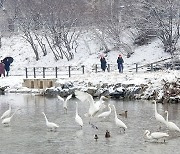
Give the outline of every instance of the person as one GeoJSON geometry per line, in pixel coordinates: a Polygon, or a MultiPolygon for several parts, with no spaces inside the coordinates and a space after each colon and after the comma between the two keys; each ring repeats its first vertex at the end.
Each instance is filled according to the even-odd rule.
{"type": "Polygon", "coordinates": [[[5,66],[6,76],[10,75],[9,74],[11,61],[10,63],[9,59],[7,59],[4,61],[3,62],[5,66]]]}
{"type": "Polygon", "coordinates": [[[5,66],[2,60],[1,59],[0,66],[0,78],[2,74],[3,74],[5,78],[5,66]]]}
{"type": "Polygon", "coordinates": [[[119,72],[122,73],[123,73],[123,65],[124,61],[121,55],[119,55],[117,60],[119,72]]]}
{"type": "Polygon", "coordinates": [[[106,60],[104,56],[101,56],[100,60],[101,64],[101,68],[104,72],[105,71],[107,62],[106,61],[106,60]]]}

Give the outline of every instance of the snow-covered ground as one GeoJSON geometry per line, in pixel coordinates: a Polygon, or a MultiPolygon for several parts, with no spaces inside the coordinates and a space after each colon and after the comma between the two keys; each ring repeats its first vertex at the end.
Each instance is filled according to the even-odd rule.
{"type": "MultiPolygon", "coordinates": [[[[34,54],[29,44],[20,36],[16,35],[11,37],[2,37],[2,47],[0,50],[0,59],[3,59],[4,57],[11,56],[14,58],[14,62],[12,63],[9,77],[0,78],[0,87],[8,86],[12,89],[18,89],[22,87],[23,78],[25,78],[25,71],[24,67],[46,67],[67,66],[71,65],[73,66],[84,65],[87,70],[91,70],[94,63],[95,64],[100,64],[99,57],[102,53],[100,50],[100,45],[94,40],[89,41],[89,46],[92,53],[90,55],[86,45],[85,45],[83,41],[79,43],[78,49],[73,60],[69,61],[65,59],[60,60],[55,62],[53,55],[50,51],[47,56],[40,55],[40,60],[38,61],[35,60],[34,54]],[[13,76],[19,73],[17,72],[21,72],[24,76],[13,76]]],[[[127,66],[131,66],[135,69],[135,63],[138,63],[140,65],[148,64],[156,61],[170,57],[169,53],[164,53],[160,43],[158,40],[157,40],[149,44],[139,47],[133,47],[134,54],[129,58],[123,56],[125,62],[124,65],[125,69],[123,74],[119,74],[117,70],[109,72],[100,72],[96,73],[90,72],[86,73],[83,75],[74,75],[70,78],[60,79],[59,80],[83,81],[95,83],[129,83],[141,84],[142,83],[153,82],[158,87],[161,83],[161,79],[169,80],[173,80],[179,77],[178,71],[167,71],[169,70],[154,72],[140,72],[136,73],[135,70],[132,72],[127,71],[127,66]]],[[[116,60],[118,56],[122,52],[118,51],[110,51],[106,56],[107,63],[116,65],[116,60]]]]}

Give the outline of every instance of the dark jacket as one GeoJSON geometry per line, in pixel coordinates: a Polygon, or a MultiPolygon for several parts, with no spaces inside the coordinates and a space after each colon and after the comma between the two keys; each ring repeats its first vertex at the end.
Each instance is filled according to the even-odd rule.
{"type": "Polygon", "coordinates": [[[124,62],[123,58],[122,57],[118,57],[117,61],[118,65],[118,69],[120,69],[120,68],[124,62]]]}
{"type": "Polygon", "coordinates": [[[100,60],[101,64],[101,69],[105,71],[106,67],[106,63],[107,63],[105,58],[103,57],[102,56],[100,60]]]}

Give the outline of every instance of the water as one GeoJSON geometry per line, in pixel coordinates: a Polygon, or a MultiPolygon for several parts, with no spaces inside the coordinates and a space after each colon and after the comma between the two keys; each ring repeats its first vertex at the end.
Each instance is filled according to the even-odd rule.
{"type": "MultiPolygon", "coordinates": [[[[172,153],[174,154],[179,153],[180,149],[179,142],[180,144],[180,134],[173,132],[168,132],[165,126],[162,125],[162,131],[170,134],[165,143],[148,142],[143,136],[145,130],[147,129],[151,131],[157,131],[159,127],[159,123],[154,119],[154,105],[150,102],[145,100],[124,102],[120,100],[108,100],[108,103],[116,105],[117,113],[120,113],[127,109],[128,113],[128,117],[117,116],[127,125],[128,128],[125,133],[120,132],[114,122],[114,113],[113,111],[108,119],[100,119],[96,118],[92,119],[91,123],[98,127],[98,130],[93,128],[89,123],[89,118],[85,117],[84,115],[88,109],[88,103],[82,103],[75,99],[70,101],[68,104],[68,114],[64,114],[62,106],[62,102],[60,102],[55,98],[47,98],[39,96],[16,94],[8,94],[0,97],[0,115],[8,109],[8,104],[11,103],[13,113],[18,107],[22,109],[16,113],[12,119],[10,127],[5,127],[0,123],[0,153],[3,154],[47,154],[88,154],[92,153],[97,154],[115,154],[119,153],[128,154],[143,154],[158,153],[168,154],[172,153]],[[84,122],[84,126],[82,130],[75,122],[74,118],[75,116],[75,101],[78,101],[79,105],[79,114],[82,118],[84,122]],[[60,126],[55,133],[48,130],[45,124],[45,120],[42,112],[45,112],[49,121],[56,123],[60,126]],[[105,133],[107,129],[110,131],[111,137],[109,138],[105,138],[105,133]],[[93,139],[95,134],[97,134],[99,138],[97,141],[93,139]]],[[[179,104],[174,104],[166,105],[158,104],[158,112],[163,115],[165,110],[169,109],[169,120],[173,121],[180,127],[180,108],[179,104]]]]}

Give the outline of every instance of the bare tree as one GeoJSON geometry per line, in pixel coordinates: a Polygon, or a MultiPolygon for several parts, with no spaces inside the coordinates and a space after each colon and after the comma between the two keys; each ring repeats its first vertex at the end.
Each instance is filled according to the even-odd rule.
{"type": "Polygon", "coordinates": [[[165,52],[169,52],[169,53],[173,54],[176,49],[176,45],[180,35],[179,30],[180,19],[179,21],[180,14],[179,10],[180,2],[177,0],[155,0],[153,1],[145,0],[140,3],[141,8],[139,12],[139,16],[137,16],[141,18],[136,18],[136,28],[141,31],[147,32],[148,31],[150,35],[151,35],[153,31],[153,35],[157,36],[161,41],[164,47],[165,52]]]}

